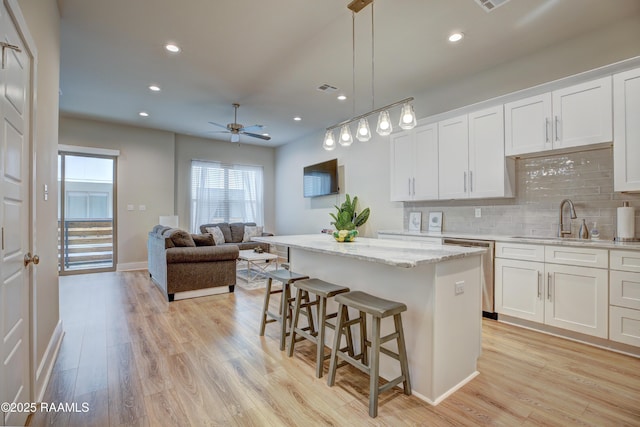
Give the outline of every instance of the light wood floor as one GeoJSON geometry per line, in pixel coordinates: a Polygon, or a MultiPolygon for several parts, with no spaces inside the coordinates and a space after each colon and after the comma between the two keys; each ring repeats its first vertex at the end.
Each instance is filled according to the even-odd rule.
{"type": "Polygon", "coordinates": [[[479,361],[480,375],[437,407],[432,407],[413,396],[407,397],[398,390],[381,395],[378,419],[368,418],[368,383],[365,375],[349,366],[338,371],[336,386],[329,388],[325,379],[315,379],[312,344],[302,343],[296,346],[296,354],[292,359],[279,351],[275,325],[267,325],[267,337],[258,337],[259,313],[263,299],[261,290],[248,291],[237,287],[235,293],[167,303],[143,271],[61,277],[60,282],[61,313],[66,334],[44,400],[48,402],[87,402],[91,409],[86,413],[37,413],[30,418],[30,425],[81,426],[95,425],[186,426],[227,425],[237,426],[416,425],[441,426],[482,425],[598,425],[603,426],[640,425],[640,360],[584,345],[487,320],[483,323],[483,354],[479,361]]]}

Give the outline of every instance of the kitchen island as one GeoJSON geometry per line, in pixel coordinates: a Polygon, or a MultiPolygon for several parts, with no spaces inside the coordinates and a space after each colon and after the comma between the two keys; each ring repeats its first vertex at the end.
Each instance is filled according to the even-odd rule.
{"type": "MultiPolygon", "coordinates": [[[[294,235],[284,236],[257,237],[252,240],[288,247],[290,264],[293,271],[406,304],[408,309],[403,315],[403,322],[413,394],[433,405],[437,404],[477,375],[477,362],[481,349],[481,259],[484,249],[444,246],[414,242],[361,238],[349,243],[338,243],[329,235],[294,235]]],[[[380,362],[380,375],[388,380],[400,375],[397,361],[383,356],[380,362]]],[[[382,335],[391,333],[393,324],[382,322],[382,335]]],[[[335,311],[337,305],[331,300],[329,309],[335,311]]],[[[387,345],[396,352],[394,340],[387,345]]],[[[332,343],[329,329],[326,343],[332,343]]],[[[336,380],[340,381],[339,369],[336,380]]]]}

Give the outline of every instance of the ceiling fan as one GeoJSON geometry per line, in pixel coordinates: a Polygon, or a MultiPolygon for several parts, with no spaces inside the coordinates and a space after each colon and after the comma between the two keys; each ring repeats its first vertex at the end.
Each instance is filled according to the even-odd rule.
{"type": "Polygon", "coordinates": [[[237,123],[237,111],[240,105],[236,103],[233,104],[234,110],[234,122],[226,125],[222,125],[211,121],[209,123],[216,126],[226,129],[225,131],[217,131],[216,133],[231,133],[231,142],[239,142],[240,134],[245,135],[256,138],[262,139],[267,141],[271,139],[271,137],[265,135],[254,133],[249,131],[257,131],[261,130],[264,126],[258,124],[246,127],[241,124],[237,123]]]}

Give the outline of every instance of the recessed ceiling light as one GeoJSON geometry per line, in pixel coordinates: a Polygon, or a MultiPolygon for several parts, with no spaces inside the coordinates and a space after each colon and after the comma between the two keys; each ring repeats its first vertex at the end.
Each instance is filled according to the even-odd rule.
{"type": "Polygon", "coordinates": [[[149,88],[149,90],[154,91],[152,92],[157,92],[161,90],[159,86],[155,85],[150,85],[149,88]]]}
{"type": "Polygon", "coordinates": [[[181,50],[179,46],[178,46],[174,44],[170,43],[165,45],[165,49],[170,52],[173,53],[177,53],[181,50]]]}
{"type": "Polygon", "coordinates": [[[460,32],[454,32],[456,33],[452,33],[448,38],[449,41],[454,43],[457,42],[458,42],[464,38],[464,34],[460,32]]]}
{"type": "Polygon", "coordinates": [[[297,116],[292,119],[295,121],[301,121],[302,119],[301,117],[297,116]]]}
{"type": "Polygon", "coordinates": [[[146,112],[142,111],[140,113],[139,111],[139,116],[143,117],[147,117],[150,115],[146,112]]]}
{"type": "Polygon", "coordinates": [[[347,99],[347,96],[345,95],[339,95],[337,98],[338,100],[343,101],[347,99]]]}

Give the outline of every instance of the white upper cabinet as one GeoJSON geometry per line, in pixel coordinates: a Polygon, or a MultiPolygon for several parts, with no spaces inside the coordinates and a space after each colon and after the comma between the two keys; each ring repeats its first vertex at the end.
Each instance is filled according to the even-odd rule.
{"type": "Polygon", "coordinates": [[[469,169],[468,124],[468,119],[467,115],[463,115],[439,122],[438,127],[439,138],[438,139],[439,163],[439,199],[461,199],[469,197],[468,176],[469,169]]]}
{"type": "Polygon", "coordinates": [[[487,198],[492,197],[513,197],[514,170],[512,159],[504,159],[504,124],[503,105],[497,106],[439,122],[439,199],[487,198]]]}
{"type": "Polygon", "coordinates": [[[640,68],[613,75],[614,95],[614,185],[614,191],[640,191],[640,68]]]}
{"type": "Polygon", "coordinates": [[[611,76],[571,86],[547,93],[505,104],[505,155],[511,156],[539,152],[552,149],[561,149],[613,141],[612,106],[612,89],[611,76]]]}
{"type": "Polygon", "coordinates": [[[391,167],[391,201],[433,200],[438,198],[438,127],[436,123],[430,125],[417,127],[409,131],[401,132],[392,136],[390,145],[391,167]]]}
{"type": "Polygon", "coordinates": [[[536,96],[505,104],[505,155],[516,155],[543,151],[551,147],[551,128],[549,122],[552,116],[551,107],[551,93],[536,96]]]}
{"type": "Polygon", "coordinates": [[[511,158],[505,160],[504,149],[504,120],[503,105],[475,112],[468,114],[469,137],[469,198],[511,197],[514,195],[514,162],[511,158]]]}

